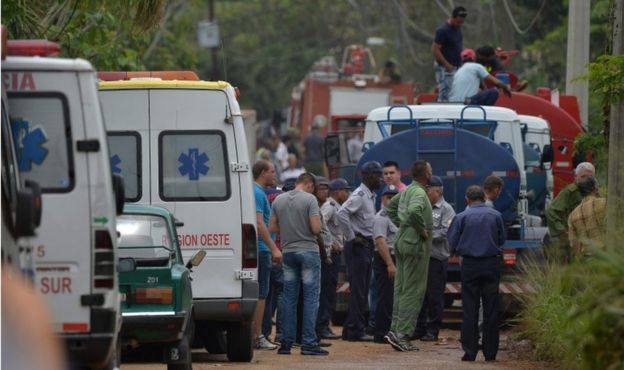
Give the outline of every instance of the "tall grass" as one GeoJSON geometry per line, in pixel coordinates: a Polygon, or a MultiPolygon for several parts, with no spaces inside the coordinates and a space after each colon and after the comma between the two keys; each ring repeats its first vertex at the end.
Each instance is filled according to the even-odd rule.
{"type": "Polygon", "coordinates": [[[599,250],[594,250],[592,259],[564,266],[553,263],[530,261],[523,265],[524,279],[532,285],[534,293],[522,297],[525,307],[520,317],[520,321],[523,335],[531,339],[534,346],[535,355],[540,359],[558,362],[565,369],[624,369],[624,253],[620,250],[607,253],[599,250]]]}

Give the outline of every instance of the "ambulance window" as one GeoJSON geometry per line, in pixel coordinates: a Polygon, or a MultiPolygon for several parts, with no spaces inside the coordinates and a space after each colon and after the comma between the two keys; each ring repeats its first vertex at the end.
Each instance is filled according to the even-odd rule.
{"type": "Polygon", "coordinates": [[[161,200],[170,201],[204,201],[225,200],[230,197],[230,181],[225,136],[223,132],[215,130],[206,130],[204,131],[163,131],[159,136],[159,192],[161,200]]]}
{"type": "Polygon", "coordinates": [[[74,184],[74,173],[72,153],[72,134],[68,116],[68,105],[65,96],[57,93],[14,93],[9,95],[9,100],[12,118],[11,122],[19,169],[24,179],[30,179],[40,184],[43,192],[53,192],[60,193],[72,191],[74,184]]]}
{"type": "Polygon", "coordinates": [[[135,202],[141,198],[142,194],[142,190],[141,186],[142,182],[141,151],[141,138],[139,133],[135,131],[115,131],[113,132],[108,132],[108,141],[111,169],[112,173],[116,173],[122,175],[124,179],[126,201],[135,202]]]}

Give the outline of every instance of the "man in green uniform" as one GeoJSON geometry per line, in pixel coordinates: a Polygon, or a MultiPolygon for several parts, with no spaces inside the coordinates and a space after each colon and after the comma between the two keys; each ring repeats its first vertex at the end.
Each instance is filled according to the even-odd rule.
{"type": "Polygon", "coordinates": [[[580,180],[595,175],[595,168],[590,162],[582,162],[575,168],[575,182],[566,186],[549,205],[545,212],[551,240],[550,247],[549,256],[557,261],[564,261],[568,259],[569,255],[568,226],[568,218],[570,214],[581,202],[583,197],[578,189],[577,185],[580,180]]]}
{"type": "Polygon", "coordinates": [[[418,350],[407,340],[414,331],[416,326],[416,319],[422,307],[427,284],[428,265],[431,252],[431,240],[429,236],[433,229],[432,210],[425,188],[432,176],[432,169],[430,164],[423,160],[417,160],[412,167],[413,182],[404,190],[396,196],[392,200],[386,207],[389,216],[393,223],[399,227],[395,241],[396,273],[394,287],[394,298],[391,329],[385,337],[386,341],[395,349],[399,351],[405,351],[418,350]]]}

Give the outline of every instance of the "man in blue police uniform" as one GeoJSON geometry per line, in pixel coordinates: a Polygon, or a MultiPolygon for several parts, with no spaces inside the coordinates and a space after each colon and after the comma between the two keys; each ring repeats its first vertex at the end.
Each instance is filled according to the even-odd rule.
{"type": "Polygon", "coordinates": [[[465,353],[461,361],[474,361],[478,351],[478,312],[481,299],[484,308],[483,333],[483,343],[482,350],[486,361],[492,361],[496,359],[499,343],[499,334],[497,310],[498,290],[502,268],[501,247],[505,241],[505,231],[504,224],[501,214],[496,210],[485,205],[485,194],[481,186],[473,185],[466,190],[466,201],[470,207],[456,216],[450,225],[447,236],[449,244],[454,252],[462,257],[461,268],[461,291],[463,314],[463,319],[461,327],[461,338],[462,348],[465,353]]]}
{"type": "Polygon", "coordinates": [[[343,326],[342,339],[350,341],[372,341],[373,337],[365,334],[367,321],[365,316],[371,273],[374,243],[372,238],[373,234],[373,225],[375,214],[375,190],[379,188],[382,182],[383,168],[379,162],[370,161],[363,164],[360,169],[363,177],[362,184],[356,189],[342,206],[337,214],[346,240],[344,250],[350,287],[347,317],[343,326]]]}
{"type": "Polygon", "coordinates": [[[336,290],[341,259],[341,254],[344,248],[344,237],[337,214],[341,206],[348,198],[351,187],[345,179],[341,178],[336,178],[329,183],[329,198],[321,207],[321,214],[326,223],[332,237],[331,252],[331,265],[325,267],[329,270],[329,274],[325,275],[321,274],[323,279],[321,283],[321,293],[317,323],[317,333],[320,339],[339,339],[340,337],[331,330],[330,324],[336,300],[336,290]]]}

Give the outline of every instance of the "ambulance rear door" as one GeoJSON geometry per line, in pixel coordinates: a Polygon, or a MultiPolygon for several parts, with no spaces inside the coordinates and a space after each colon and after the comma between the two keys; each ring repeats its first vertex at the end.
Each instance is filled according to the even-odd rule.
{"type": "Polygon", "coordinates": [[[202,264],[193,269],[193,296],[198,299],[241,297],[242,236],[241,191],[251,192],[251,189],[241,189],[239,175],[234,165],[240,160],[247,162],[248,158],[237,159],[236,140],[232,123],[231,111],[225,91],[218,89],[151,89],[150,94],[150,114],[151,200],[152,204],[168,208],[185,225],[177,230],[184,259],[188,260],[198,249],[208,252],[202,264]]]}
{"type": "Polygon", "coordinates": [[[150,183],[149,148],[149,106],[148,97],[149,93],[147,89],[119,89],[117,90],[100,90],[99,94],[107,132],[111,167],[112,172],[123,176],[125,187],[126,202],[136,202],[149,203],[151,195],[150,183]]]}
{"type": "MultiPolygon", "coordinates": [[[[8,93],[12,116],[12,125],[20,171],[23,178],[36,181],[42,187],[42,220],[36,236],[32,240],[35,250],[35,281],[37,290],[46,298],[52,314],[55,332],[81,333],[90,331],[90,306],[81,304],[81,297],[91,295],[92,273],[91,222],[87,158],[87,152],[78,150],[86,140],[78,76],[80,72],[68,70],[67,66],[59,66],[65,70],[55,71],[56,64],[48,69],[39,66],[35,69],[28,69],[23,66],[33,67],[32,58],[9,58],[3,65],[3,81],[8,93]]],[[[90,69],[89,63],[73,61],[79,67],[90,69]]]]}

